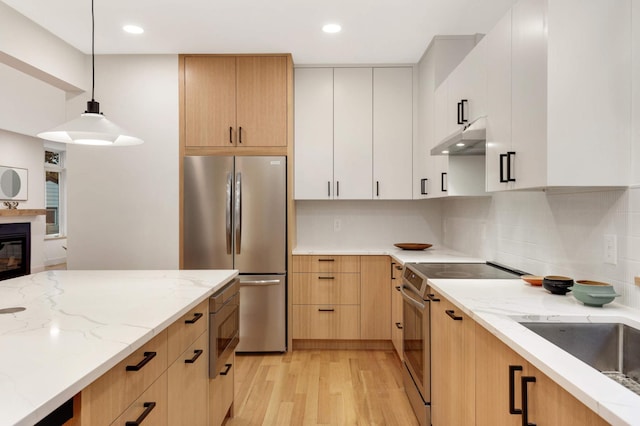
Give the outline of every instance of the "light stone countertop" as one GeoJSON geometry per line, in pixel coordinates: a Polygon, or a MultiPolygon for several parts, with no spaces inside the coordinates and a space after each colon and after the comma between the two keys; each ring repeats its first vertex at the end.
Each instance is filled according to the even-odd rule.
{"type": "Polygon", "coordinates": [[[521,280],[480,280],[434,279],[429,281],[432,287],[541,371],[555,381],[584,404],[613,425],[640,425],[640,396],[628,390],[584,363],[518,323],[518,321],[567,322],[621,322],[640,329],[640,312],[615,303],[608,304],[601,308],[587,307],[569,294],[565,296],[552,295],[541,287],[533,287],[521,280]]]}
{"type": "Polygon", "coordinates": [[[166,328],[238,274],[236,270],[130,271],[61,271],[43,272],[0,282],[0,308],[25,307],[26,311],[0,315],[0,425],[33,425],[166,328]]]}
{"type": "Polygon", "coordinates": [[[434,246],[424,250],[402,250],[392,245],[375,248],[370,247],[362,248],[338,248],[298,247],[293,250],[293,255],[388,255],[394,258],[398,262],[402,264],[412,262],[443,263],[484,263],[483,259],[472,257],[460,252],[441,246],[434,246]]]}

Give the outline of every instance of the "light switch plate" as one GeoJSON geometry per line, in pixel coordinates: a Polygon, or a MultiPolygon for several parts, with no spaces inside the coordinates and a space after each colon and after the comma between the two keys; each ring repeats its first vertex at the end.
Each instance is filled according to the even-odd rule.
{"type": "Polygon", "coordinates": [[[615,265],[617,264],[617,240],[616,235],[610,235],[604,235],[604,263],[615,265]]]}

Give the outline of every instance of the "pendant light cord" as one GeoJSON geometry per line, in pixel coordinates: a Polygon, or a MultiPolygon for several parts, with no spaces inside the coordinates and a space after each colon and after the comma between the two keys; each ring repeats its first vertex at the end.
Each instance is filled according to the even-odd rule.
{"type": "Polygon", "coordinates": [[[94,0],[92,0],[91,3],[92,28],[92,42],[91,46],[92,56],[92,101],[94,101],[95,83],[95,54],[94,50],[95,44],[95,28],[94,5],[94,0]]]}

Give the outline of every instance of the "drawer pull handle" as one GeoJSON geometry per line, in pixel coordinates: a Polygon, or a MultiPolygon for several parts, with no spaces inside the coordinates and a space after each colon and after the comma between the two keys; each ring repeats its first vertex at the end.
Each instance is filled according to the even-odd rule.
{"type": "Polygon", "coordinates": [[[195,363],[196,360],[202,355],[203,351],[204,350],[196,349],[198,350],[194,350],[194,356],[190,359],[185,360],[184,362],[187,363],[191,363],[189,364],[195,363]]]}
{"type": "Polygon", "coordinates": [[[533,376],[521,376],[521,384],[522,406],[522,426],[536,426],[536,424],[529,422],[528,415],[529,415],[528,408],[528,388],[527,390],[528,383],[535,383],[537,379],[533,376]]]}
{"type": "Polygon", "coordinates": [[[139,426],[154,408],[155,408],[156,404],[155,402],[146,402],[142,405],[145,409],[138,418],[134,421],[128,421],[124,424],[127,426],[139,426]]]}
{"type": "Polygon", "coordinates": [[[509,410],[510,414],[517,415],[521,415],[523,410],[515,408],[515,372],[518,371],[523,372],[523,367],[518,365],[509,365],[509,410]]]}
{"type": "Polygon", "coordinates": [[[220,375],[227,375],[232,367],[232,364],[225,364],[225,368],[226,367],[224,371],[220,372],[220,375]]]}
{"type": "Polygon", "coordinates": [[[144,352],[144,359],[141,361],[136,365],[127,365],[126,367],[126,371],[138,371],[144,367],[148,362],[156,356],[156,352],[144,352]]]}
{"type": "Polygon", "coordinates": [[[395,324],[398,329],[403,329],[402,324],[400,322],[396,322],[395,324]]]}
{"type": "Polygon", "coordinates": [[[445,313],[454,320],[458,321],[459,320],[461,321],[463,318],[464,317],[455,315],[455,311],[453,310],[445,310],[445,313]]]}
{"type": "Polygon", "coordinates": [[[435,294],[427,294],[428,299],[433,302],[439,302],[440,300],[440,299],[435,297],[435,294]]]}
{"type": "Polygon", "coordinates": [[[333,280],[336,278],[332,276],[319,276],[318,279],[321,280],[333,280]]]}
{"type": "Polygon", "coordinates": [[[401,291],[401,290],[400,286],[395,286],[395,288],[397,291],[401,291]]]}
{"type": "Polygon", "coordinates": [[[194,313],[194,317],[192,319],[186,320],[185,319],[185,324],[193,324],[203,317],[203,314],[201,313],[194,313]]]}
{"type": "Polygon", "coordinates": [[[322,258],[317,260],[320,262],[333,262],[336,260],[332,258],[322,258]]]}
{"type": "Polygon", "coordinates": [[[321,312],[333,312],[336,310],[333,308],[319,308],[318,311],[321,312]]]}

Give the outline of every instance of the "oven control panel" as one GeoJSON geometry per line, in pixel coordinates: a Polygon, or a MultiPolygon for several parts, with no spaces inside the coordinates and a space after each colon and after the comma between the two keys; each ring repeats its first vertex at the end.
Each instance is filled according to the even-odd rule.
{"type": "Polygon", "coordinates": [[[426,287],[425,279],[419,275],[414,272],[409,266],[405,266],[403,273],[403,284],[407,285],[407,286],[411,287],[414,292],[420,295],[422,295],[423,290],[423,286],[426,287]]]}

